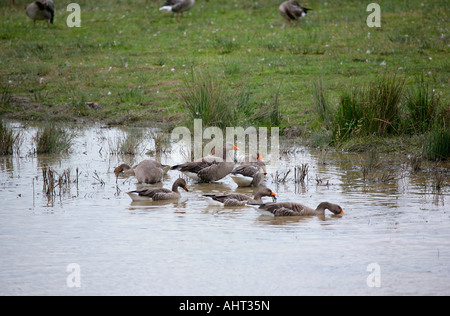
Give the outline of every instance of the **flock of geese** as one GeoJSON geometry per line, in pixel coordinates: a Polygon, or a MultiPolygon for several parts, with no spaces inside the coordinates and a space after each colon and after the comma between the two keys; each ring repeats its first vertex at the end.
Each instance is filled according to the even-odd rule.
{"type": "MultiPolygon", "coordinates": [[[[130,176],[135,176],[139,183],[154,184],[162,181],[163,177],[170,170],[177,170],[181,172],[187,177],[197,182],[208,183],[219,181],[229,175],[238,186],[243,187],[249,186],[260,187],[267,173],[265,164],[260,154],[248,156],[237,168],[234,163],[234,151],[237,147],[227,142],[220,150],[213,149],[210,155],[195,161],[173,166],[167,166],[152,160],[145,160],[132,167],[123,163],[114,170],[116,175],[123,174],[130,176]]],[[[214,194],[203,195],[210,203],[222,205],[226,207],[234,207],[250,205],[257,206],[260,213],[273,216],[299,216],[322,215],[328,210],[337,215],[343,213],[342,208],[338,205],[327,202],[321,203],[314,209],[298,203],[289,202],[277,203],[277,195],[269,188],[261,187],[253,197],[237,193],[224,194],[220,195],[214,194]],[[273,203],[264,203],[262,199],[266,197],[273,198],[273,203]]],[[[160,188],[148,188],[132,191],[127,193],[133,201],[146,201],[177,200],[181,198],[180,187],[189,193],[186,181],[182,178],[178,178],[173,184],[172,189],[160,188]]],[[[52,0],[35,1],[27,7],[26,14],[33,20],[34,26],[37,20],[44,20],[48,23],[53,23],[55,12],[55,7],[52,0]]],[[[310,9],[303,7],[295,0],[291,0],[282,3],[279,7],[280,14],[290,22],[296,21],[305,16],[310,9]]],[[[196,0],[166,0],[160,11],[172,12],[178,15],[192,8],[196,0]]]]}
{"type": "MultiPolygon", "coordinates": [[[[46,23],[53,23],[55,12],[55,7],[52,0],[46,0],[44,1],[35,1],[28,6],[26,10],[27,16],[33,20],[34,26],[37,20],[43,20],[48,22],[46,23]]],[[[300,18],[305,16],[310,9],[303,7],[295,0],[290,0],[282,3],[279,7],[279,11],[282,16],[290,22],[299,20],[300,18]]],[[[160,7],[159,11],[166,11],[174,13],[178,16],[184,12],[189,10],[195,5],[195,0],[166,0],[162,7],[160,7]]],[[[15,1],[11,0],[12,5],[15,1]]]]}
{"type": "MultiPolygon", "coordinates": [[[[301,216],[324,215],[326,209],[337,215],[343,214],[342,208],[338,205],[327,202],[321,203],[314,209],[298,203],[289,202],[277,203],[277,194],[267,187],[261,186],[266,174],[266,166],[260,154],[247,156],[240,165],[236,167],[234,161],[234,151],[239,149],[232,144],[228,143],[218,150],[213,148],[210,155],[194,161],[172,166],[165,165],[152,160],[145,160],[133,167],[126,164],[122,164],[115,168],[114,173],[118,176],[122,174],[130,176],[135,176],[139,183],[154,184],[162,181],[163,177],[170,170],[178,170],[187,177],[199,183],[210,183],[218,181],[230,175],[233,180],[240,187],[246,186],[261,187],[253,197],[238,193],[218,194],[206,194],[202,196],[212,205],[219,205],[227,207],[256,206],[259,212],[264,215],[277,216],[301,216]],[[273,198],[273,203],[264,203],[262,199],[266,197],[273,198]]],[[[164,201],[177,200],[181,198],[179,187],[189,193],[186,181],[182,178],[178,178],[172,185],[172,189],[160,188],[145,188],[127,192],[132,201],[164,201]]]]}

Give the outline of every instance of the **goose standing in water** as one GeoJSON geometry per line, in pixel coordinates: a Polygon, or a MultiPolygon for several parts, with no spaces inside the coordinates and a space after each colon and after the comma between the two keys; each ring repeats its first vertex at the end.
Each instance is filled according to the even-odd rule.
{"type": "Polygon", "coordinates": [[[231,143],[226,143],[220,153],[217,151],[214,152],[219,155],[222,154],[223,158],[219,156],[217,160],[210,161],[206,159],[202,159],[202,161],[198,161],[190,162],[179,165],[173,166],[170,170],[178,170],[190,178],[196,181],[208,183],[218,181],[224,178],[232,172],[234,168],[234,151],[239,149],[231,143]]]}
{"type": "Polygon", "coordinates": [[[137,179],[139,183],[154,184],[160,182],[165,174],[167,173],[170,168],[170,166],[163,165],[157,161],[151,160],[144,160],[137,165],[132,168],[126,164],[122,164],[115,168],[114,172],[117,176],[122,172],[126,175],[134,175],[137,179]]]}
{"type": "Polygon", "coordinates": [[[312,9],[310,9],[303,7],[295,0],[292,0],[284,2],[279,6],[279,11],[282,16],[287,19],[290,23],[293,21],[297,21],[302,17],[306,16],[307,12],[312,9]]]}
{"type": "Polygon", "coordinates": [[[163,188],[155,188],[145,189],[128,192],[127,193],[133,201],[158,201],[177,200],[181,198],[181,195],[178,189],[180,187],[189,193],[186,183],[184,179],[179,178],[173,183],[172,190],[167,189],[163,188]]]}
{"type": "Polygon", "coordinates": [[[31,18],[33,21],[35,27],[36,24],[36,20],[46,20],[48,24],[50,21],[53,25],[55,8],[52,0],[47,0],[42,2],[40,1],[36,1],[27,6],[26,12],[27,16],[31,18]]]}
{"type": "Polygon", "coordinates": [[[246,161],[236,168],[231,172],[230,176],[235,183],[240,187],[248,187],[250,186],[257,187],[263,182],[264,178],[267,173],[266,169],[266,165],[263,160],[262,156],[259,153],[256,155],[257,159],[246,159],[246,161]]]}
{"type": "Polygon", "coordinates": [[[304,205],[297,203],[286,202],[282,203],[276,203],[264,204],[260,206],[258,210],[261,214],[265,215],[276,216],[303,216],[324,215],[326,209],[327,209],[336,215],[344,214],[342,208],[338,205],[327,202],[320,203],[316,209],[313,209],[304,205]]]}
{"type": "Polygon", "coordinates": [[[272,197],[275,202],[277,195],[268,188],[262,188],[255,194],[254,198],[248,196],[243,194],[236,193],[221,195],[202,195],[207,198],[213,201],[218,202],[213,204],[219,205],[223,204],[223,205],[228,207],[243,206],[250,204],[254,205],[257,204],[262,204],[262,197],[272,197]]]}
{"type": "Polygon", "coordinates": [[[166,1],[163,6],[158,10],[163,11],[173,12],[177,14],[177,15],[191,9],[195,3],[195,0],[166,0],[166,1]]]}

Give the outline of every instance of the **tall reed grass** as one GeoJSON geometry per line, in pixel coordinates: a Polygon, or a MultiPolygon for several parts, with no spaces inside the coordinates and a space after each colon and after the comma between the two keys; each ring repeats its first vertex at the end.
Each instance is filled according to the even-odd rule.
{"type": "Polygon", "coordinates": [[[326,94],[324,86],[322,79],[313,82],[313,108],[319,118],[324,124],[325,129],[332,129],[333,127],[334,118],[336,114],[336,110],[335,109],[330,102],[328,97],[326,94]]]}
{"type": "Polygon", "coordinates": [[[425,144],[424,145],[424,153],[427,158],[431,160],[450,160],[450,109],[446,108],[441,110],[437,116],[431,129],[427,135],[425,144]]]}
{"type": "Polygon", "coordinates": [[[18,151],[23,138],[22,139],[22,134],[19,132],[15,132],[11,129],[6,126],[1,120],[0,122],[0,156],[7,155],[13,155],[15,151],[18,151]]]}
{"type": "Polygon", "coordinates": [[[354,87],[342,93],[335,120],[334,137],[334,141],[341,141],[351,136],[365,136],[370,135],[385,136],[398,133],[401,125],[401,114],[399,106],[404,88],[405,79],[400,79],[395,75],[388,74],[378,78],[375,82],[359,87],[354,87]]]}
{"type": "Polygon", "coordinates": [[[416,84],[409,88],[406,94],[406,107],[408,111],[408,118],[405,123],[405,132],[411,134],[420,134],[428,132],[433,126],[436,115],[440,106],[440,99],[435,90],[431,87],[430,83],[425,81],[423,74],[418,79],[416,84]]]}
{"type": "Polygon", "coordinates": [[[69,152],[74,137],[73,133],[69,132],[65,129],[56,127],[52,125],[48,125],[42,129],[38,130],[34,139],[36,147],[36,154],[51,154],[69,152]]]}
{"type": "MultiPolygon", "coordinates": [[[[450,110],[448,106],[442,105],[438,94],[432,88],[429,82],[425,82],[423,75],[406,91],[405,86],[405,79],[398,78],[395,74],[385,74],[373,82],[361,87],[353,87],[342,92],[337,111],[334,117],[333,141],[338,144],[346,141],[353,137],[377,136],[382,137],[393,135],[425,135],[425,141],[422,154],[429,159],[435,160],[450,159],[450,110]]],[[[325,106],[321,92],[322,88],[317,84],[315,88],[315,98],[317,115],[324,123],[330,119],[325,116],[325,106]]]]}
{"type": "Polygon", "coordinates": [[[216,126],[220,128],[224,128],[230,126],[237,126],[253,113],[249,101],[249,95],[242,86],[233,91],[207,73],[193,72],[190,80],[186,80],[186,85],[181,94],[181,98],[192,122],[196,119],[203,119],[203,126],[216,126]]]}

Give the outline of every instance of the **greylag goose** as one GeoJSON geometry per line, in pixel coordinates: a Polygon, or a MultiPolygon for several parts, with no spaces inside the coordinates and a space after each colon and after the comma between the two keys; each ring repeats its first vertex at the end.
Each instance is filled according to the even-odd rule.
{"type": "Polygon", "coordinates": [[[284,2],[279,6],[279,10],[280,14],[290,22],[293,21],[298,21],[300,18],[305,16],[310,9],[301,6],[298,1],[294,0],[284,2]]]}
{"type": "Polygon", "coordinates": [[[163,165],[157,161],[151,160],[144,160],[137,165],[132,168],[126,164],[122,164],[115,168],[114,172],[117,176],[122,172],[126,175],[134,175],[137,179],[139,183],[154,184],[160,182],[165,174],[167,173],[170,168],[170,166],[163,165]]]}
{"type": "Polygon", "coordinates": [[[278,216],[301,216],[324,215],[325,213],[326,208],[336,215],[342,214],[344,213],[341,207],[338,205],[327,202],[323,202],[318,205],[316,209],[311,208],[298,203],[285,202],[283,203],[274,203],[264,204],[260,206],[258,210],[261,214],[265,215],[278,216]]]}
{"type": "Polygon", "coordinates": [[[233,155],[233,150],[238,150],[238,148],[232,144],[226,143],[222,149],[223,157],[222,159],[214,160],[210,161],[204,158],[200,161],[189,162],[179,165],[173,166],[170,170],[179,170],[187,176],[192,179],[199,182],[206,182],[206,183],[218,181],[222,179],[228,175],[232,172],[234,168],[233,155]]]}
{"type": "Polygon", "coordinates": [[[248,204],[256,205],[257,204],[262,204],[262,197],[272,197],[275,202],[276,200],[276,194],[271,190],[267,188],[262,188],[255,194],[254,198],[248,196],[243,194],[236,193],[221,195],[203,195],[213,201],[216,201],[215,205],[220,205],[219,202],[225,206],[231,207],[238,206],[244,206],[248,204]]]}
{"type": "Polygon", "coordinates": [[[177,15],[191,9],[195,3],[195,0],[166,0],[166,1],[163,5],[159,10],[162,11],[166,10],[164,11],[173,12],[177,14],[177,15]]]}
{"type": "Polygon", "coordinates": [[[36,20],[46,20],[48,24],[50,21],[53,25],[55,8],[53,3],[52,0],[47,0],[42,2],[40,1],[36,1],[27,6],[26,12],[27,16],[31,18],[33,21],[34,25],[36,24],[36,20]]]}
{"type": "Polygon", "coordinates": [[[235,183],[240,187],[247,187],[251,186],[256,187],[260,185],[264,179],[264,177],[267,173],[265,164],[261,155],[259,153],[256,155],[257,159],[255,161],[252,157],[246,159],[244,163],[237,167],[231,172],[230,176],[235,183]]]}
{"type": "Polygon", "coordinates": [[[179,187],[183,188],[185,191],[189,192],[186,183],[184,179],[179,178],[174,182],[171,190],[164,188],[155,188],[145,189],[128,192],[127,193],[133,201],[147,201],[154,200],[152,201],[173,200],[177,200],[181,198],[181,194],[178,190],[179,187]]]}

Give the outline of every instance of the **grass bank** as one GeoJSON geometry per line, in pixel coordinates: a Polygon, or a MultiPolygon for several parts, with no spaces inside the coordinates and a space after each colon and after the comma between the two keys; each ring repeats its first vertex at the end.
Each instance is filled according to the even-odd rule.
{"type": "Polygon", "coordinates": [[[192,73],[210,74],[217,87],[225,87],[229,95],[244,96],[244,115],[238,116],[242,124],[278,125],[288,133],[310,136],[322,130],[325,123],[315,112],[314,82],[322,82],[330,105],[337,108],[343,91],[371,83],[388,71],[404,79],[403,86],[408,89],[422,74],[442,104],[449,105],[449,47],[448,24],[450,8],[448,1],[380,1],[382,28],[369,28],[366,23],[368,2],[360,0],[344,1],[303,1],[314,10],[295,27],[286,24],[278,13],[279,0],[242,1],[234,0],[197,1],[193,9],[180,18],[158,11],[162,1],[79,0],[82,21],[81,28],[68,28],[66,7],[71,1],[58,1],[55,22],[50,28],[40,22],[35,29],[24,13],[28,0],[17,0],[13,8],[6,1],[0,2],[0,113],[2,117],[30,120],[99,121],[111,124],[174,126],[186,123],[192,116],[186,101],[186,87],[193,87],[192,73]]]}

